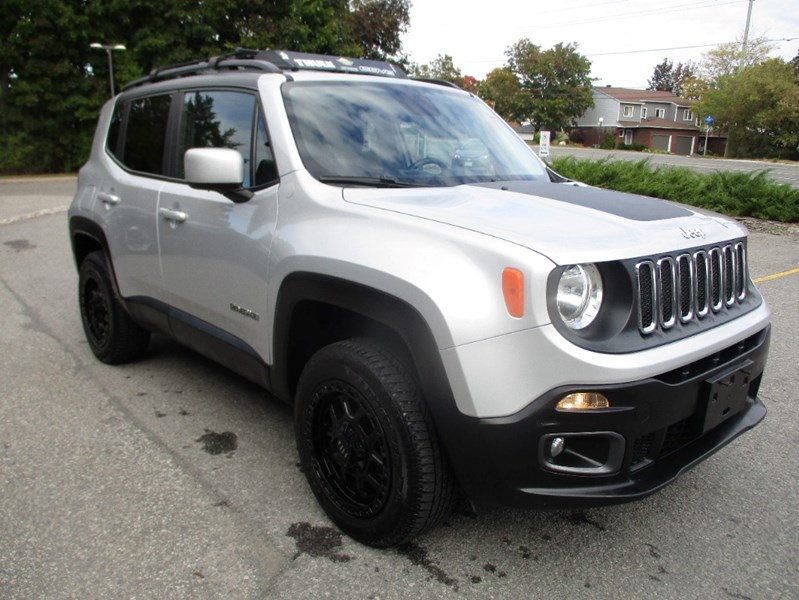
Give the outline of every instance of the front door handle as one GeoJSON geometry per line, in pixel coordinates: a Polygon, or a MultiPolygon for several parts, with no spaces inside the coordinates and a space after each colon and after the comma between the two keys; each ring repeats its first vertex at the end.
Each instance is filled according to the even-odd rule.
{"type": "Polygon", "coordinates": [[[188,216],[185,212],[163,208],[159,209],[159,215],[165,219],[174,223],[182,223],[186,221],[188,216]]]}
{"type": "Polygon", "coordinates": [[[100,201],[109,206],[113,205],[117,205],[120,201],[120,197],[116,195],[108,193],[102,192],[98,192],[97,197],[100,201]]]}

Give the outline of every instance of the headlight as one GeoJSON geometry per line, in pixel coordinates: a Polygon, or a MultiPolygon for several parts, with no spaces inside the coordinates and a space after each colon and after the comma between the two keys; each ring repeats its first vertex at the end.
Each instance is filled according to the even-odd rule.
{"type": "Polygon", "coordinates": [[[564,324],[571,329],[576,330],[584,329],[594,321],[601,307],[603,295],[602,279],[599,271],[595,265],[591,264],[573,265],[566,268],[559,280],[557,290],[557,307],[564,324]]]}

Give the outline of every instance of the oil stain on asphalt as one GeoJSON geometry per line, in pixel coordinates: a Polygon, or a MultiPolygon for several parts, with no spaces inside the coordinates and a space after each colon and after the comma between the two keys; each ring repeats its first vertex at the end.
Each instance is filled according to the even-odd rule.
{"type": "Polygon", "coordinates": [[[212,455],[217,455],[225,453],[229,455],[237,449],[238,445],[237,435],[232,432],[217,433],[206,428],[206,433],[195,441],[203,443],[203,450],[212,455]]]}
{"type": "Polygon", "coordinates": [[[18,239],[4,242],[2,244],[6,246],[17,252],[36,248],[37,247],[26,239],[18,239]]]}
{"type": "Polygon", "coordinates": [[[295,561],[300,555],[305,554],[315,557],[323,557],[335,562],[349,562],[351,557],[340,552],[342,545],[342,534],[334,528],[321,526],[314,526],[306,522],[300,522],[291,524],[286,535],[295,539],[297,547],[297,552],[294,557],[295,561]]]}

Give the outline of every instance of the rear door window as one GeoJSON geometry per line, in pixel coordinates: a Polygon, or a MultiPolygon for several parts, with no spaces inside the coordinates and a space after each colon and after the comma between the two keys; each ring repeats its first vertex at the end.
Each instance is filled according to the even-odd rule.
{"type": "Polygon", "coordinates": [[[122,160],[123,164],[130,169],[141,172],[160,175],[164,174],[164,160],[165,144],[171,100],[170,94],[157,96],[134,99],[130,103],[122,160]]]}

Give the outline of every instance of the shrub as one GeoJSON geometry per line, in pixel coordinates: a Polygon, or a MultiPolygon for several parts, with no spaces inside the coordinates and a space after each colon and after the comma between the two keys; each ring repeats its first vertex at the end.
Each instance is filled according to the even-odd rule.
{"type": "Polygon", "coordinates": [[[672,200],[734,216],[745,216],[787,222],[799,222],[799,191],[787,184],[779,184],[767,178],[767,170],[749,173],[719,171],[709,174],[700,174],[683,167],[654,167],[648,159],[633,162],[604,159],[598,161],[578,160],[573,157],[555,157],[553,161],[553,168],[563,176],[600,187],[672,200]]]}
{"type": "Polygon", "coordinates": [[[634,143],[630,144],[620,144],[618,148],[622,150],[627,150],[641,152],[648,151],[648,149],[645,145],[638,143],[634,143]]]}
{"type": "Polygon", "coordinates": [[[616,143],[616,136],[611,132],[607,132],[603,135],[600,146],[603,149],[615,149],[616,143]]]}

